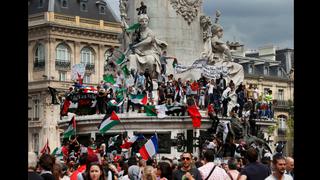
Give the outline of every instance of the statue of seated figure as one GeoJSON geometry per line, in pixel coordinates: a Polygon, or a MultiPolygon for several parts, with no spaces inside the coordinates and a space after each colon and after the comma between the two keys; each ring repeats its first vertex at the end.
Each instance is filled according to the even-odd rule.
{"type": "MultiPolygon", "coordinates": [[[[131,53],[129,53],[127,57],[129,61],[129,65],[131,69],[135,69],[139,72],[144,73],[146,69],[149,69],[149,72],[152,72],[151,77],[153,79],[157,79],[161,72],[160,56],[162,51],[167,45],[167,43],[156,38],[152,30],[148,27],[149,19],[146,14],[141,14],[138,19],[140,26],[132,35],[131,40],[132,44],[129,44],[129,49],[131,49],[131,53]]],[[[126,28],[129,27],[124,20],[123,23],[126,28]]]]}
{"type": "Polygon", "coordinates": [[[244,80],[244,71],[242,65],[239,64],[234,62],[233,61],[229,47],[221,39],[223,35],[223,29],[221,25],[217,24],[217,19],[215,24],[211,26],[211,37],[207,38],[204,45],[204,52],[202,52],[202,58],[206,58],[208,61],[208,65],[224,66],[228,68],[229,71],[228,76],[226,79],[229,83],[231,79],[235,83],[236,87],[244,80]]]}

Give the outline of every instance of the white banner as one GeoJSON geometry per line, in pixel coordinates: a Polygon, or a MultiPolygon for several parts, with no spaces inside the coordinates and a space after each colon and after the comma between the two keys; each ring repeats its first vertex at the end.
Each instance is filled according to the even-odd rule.
{"type": "Polygon", "coordinates": [[[192,69],[200,69],[202,74],[207,78],[214,79],[220,78],[220,74],[223,74],[224,77],[228,76],[229,72],[229,71],[228,67],[220,65],[207,65],[207,60],[205,59],[198,59],[200,60],[196,60],[192,65],[186,65],[178,64],[175,68],[175,72],[179,74],[180,73],[182,73],[192,69]]]}

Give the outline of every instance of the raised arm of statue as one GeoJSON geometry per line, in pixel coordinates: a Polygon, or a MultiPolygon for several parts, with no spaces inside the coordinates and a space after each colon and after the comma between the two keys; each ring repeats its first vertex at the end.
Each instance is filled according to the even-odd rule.
{"type": "Polygon", "coordinates": [[[121,27],[124,29],[130,28],[129,27],[127,23],[125,18],[123,17],[121,17],[121,27]]]}

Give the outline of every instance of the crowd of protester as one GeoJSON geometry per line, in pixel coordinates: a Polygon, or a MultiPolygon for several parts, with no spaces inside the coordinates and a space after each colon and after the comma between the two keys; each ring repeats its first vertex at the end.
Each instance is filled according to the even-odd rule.
{"type": "Polygon", "coordinates": [[[262,91],[258,89],[257,85],[249,84],[249,88],[242,84],[236,87],[232,80],[228,84],[221,73],[220,78],[214,79],[209,79],[202,76],[197,80],[183,80],[180,78],[175,78],[173,74],[166,76],[163,73],[156,82],[152,79],[148,69],[143,73],[132,70],[129,75],[125,76],[121,71],[115,71],[113,75],[115,82],[107,82],[103,80],[95,87],[90,90],[86,89],[82,83],[76,82],[74,87],[70,87],[69,91],[65,95],[66,98],[69,94],[84,93],[93,93],[96,97],[95,113],[100,114],[105,114],[108,107],[111,101],[118,103],[125,102],[115,109],[117,113],[123,113],[131,111],[143,112],[143,105],[131,101],[134,96],[141,95],[146,95],[148,98],[148,105],[157,105],[166,104],[168,108],[167,115],[185,115],[188,99],[192,99],[200,110],[206,110],[211,104],[218,116],[228,117],[232,107],[239,106],[238,116],[241,117],[246,113],[254,119],[266,118],[267,119],[273,118],[273,104],[274,100],[271,90],[262,91]]]}
{"type": "Polygon", "coordinates": [[[108,180],[172,180],[192,179],[199,180],[233,180],[237,179],[241,180],[248,179],[260,180],[267,179],[282,179],[289,180],[294,178],[294,159],[291,157],[285,157],[282,152],[277,152],[265,159],[259,159],[259,150],[254,147],[248,147],[240,157],[233,156],[222,159],[217,158],[215,150],[211,149],[205,149],[202,158],[194,157],[192,153],[184,152],[178,157],[172,159],[162,156],[159,160],[155,157],[144,160],[136,153],[128,157],[123,154],[118,154],[108,153],[105,144],[96,145],[94,141],[87,147],[80,145],[74,137],[62,146],[62,155],[45,153],[38,156],[33,152],[29,152],[28,159],[28,176],[29,180],[43,179],[46,180],[108,180]]]}

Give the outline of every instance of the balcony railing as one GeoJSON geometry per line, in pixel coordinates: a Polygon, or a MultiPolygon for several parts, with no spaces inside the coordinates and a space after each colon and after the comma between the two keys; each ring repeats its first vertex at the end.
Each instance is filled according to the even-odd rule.
{"type": "Polygon", "coordinates": [[[60,60],[56,60],[55,63],[56,69],[62,70],[60,69],[66,70],[70,69],[70,65],[71,65],[70,61],[60,60]]]}
{"type": "Polygon", "coordinates": [[[43,69],[45,66],[45,61],[35,61],[34,64],[34,68],[37,69],[43,69]]]}
{"type": "Polygon", "coordinates": [[[92,63],[87,63],[85,67],[86,71],[94,71],[95,65],[92,63]]]}
{"type": "Polygon", "coordinates": [[[274,103],[274,107],[289,107],[290,105],[289,101],[281,100],[274,100],[273,105],[274,103]]]}

